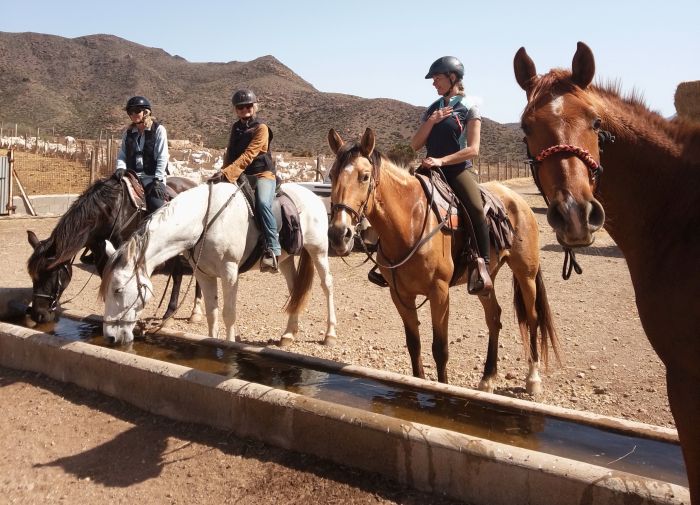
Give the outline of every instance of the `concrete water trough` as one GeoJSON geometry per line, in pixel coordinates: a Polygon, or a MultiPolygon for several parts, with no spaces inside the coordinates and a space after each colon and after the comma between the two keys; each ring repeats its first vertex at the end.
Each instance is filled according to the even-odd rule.
{"type": "MultiPolygon", "coordinates": [[[[73,339],[0,321],[0,366],[32,371],[118,398],[150,412],[183,421],[201,423],[290,450],[317,455],[345,465],[379,473],[420,490],[445,495],[476,504],[690,504],[675,430],[483,393],[391,373],[304,356],[273,349],[226,342],[192,334],[161,330],[149,354],[161,358],[177,355],[178,346],[186,346],[189,366],[141,356],[138,342],[128,351],[96,345],[102,337],[86,335],[100,331],[100,317],[67,310],[57,325],[72,324],[73,339]],[[487,440],[488,427],[481,432],[461,429],[459,409],[483,404],[495,412],[495,426],[501,426],[502,419],[526,419],[525,438],[513,445],[503,442],[512,439],[506,432],[487,440]],[[565,450],[562,457],[542,433],[568,431],[574,425],[573,439],[600,438],[604,449],[592,449],[606,457],[577,457],[584,449],[565,450]],[[650,454],[641,464],[642,474],[621,469],[608,448],[617,438],[629,439],[638,453],[650,454]],[[277,375],[263,384],[243,379],[245,369],[254,370],[253,376],[265,378],[259,368],[262,361],[274,362],[277,375]],[[396,399],[417,403],[416,413],[403,418],[390,403],[396,399]],[[370,400],[344,402],[344,398],[353,396],[352,388],[375,389],[370,400]],[[440,402],[451,405],[448,416],[422,412],[440,402]],[[214,364],[200,352],[191,349],[210,349],[214,364]],[[332,377],[341,377],[349,389],[342,389],[332,377]],[[324,382],[337,390],[323,396],[324,382]],[[230,353],[236,357],[229,361],[218,359],[230,353]],[[648,463],[657,464],[659,469],[642,468],[648,463]]],[[[624,452],[616,460],[626,460],[624,452]]]]}

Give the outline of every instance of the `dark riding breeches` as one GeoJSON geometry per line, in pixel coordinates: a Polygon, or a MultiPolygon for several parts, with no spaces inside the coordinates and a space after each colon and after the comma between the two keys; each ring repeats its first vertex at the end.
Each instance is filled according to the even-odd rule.
{"type": "Polygon", "coordinates": [[[452,170],[446,169],[444,173],[446,180],[466,209],[471,220],[473,226],[478,248],[480,254],[488,264],[490,246],[489,237],[489,230],[485,219],[481,194],[479,187],[474,175],[468,169],[456,170],[452,170]]]}

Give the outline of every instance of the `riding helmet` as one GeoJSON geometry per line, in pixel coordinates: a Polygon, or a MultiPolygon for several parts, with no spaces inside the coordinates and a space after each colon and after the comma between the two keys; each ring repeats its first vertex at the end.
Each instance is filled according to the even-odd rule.
{"type": "Polygon", "coordinates": [[[125,106],[125,110],[137,108],[141,108],[151,110],[151,105],[148,99],[142,96],[135,96],[130,98],[125,106]]]}
{"type": "Polygon", "coordinates": [[[453,56],[444,56],[434,61],[430,67],[429,71],[425,77],[425,79],[429,79],[438,74],[446,74],[453,73],[457,75],[458,79],[462,79],[464,75],[464,66],[460,60],[453,56]]]}
{"type": "Polygon", "coordinates": [[[253,91],[248,89],[241,89],[234,92],[232,99],[233,106],[252,104],[257,103],[257,98],[253,91]]]}

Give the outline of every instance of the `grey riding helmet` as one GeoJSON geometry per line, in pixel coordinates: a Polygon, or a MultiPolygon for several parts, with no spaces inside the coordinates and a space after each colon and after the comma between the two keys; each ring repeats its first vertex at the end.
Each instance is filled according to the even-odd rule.
{"type": "Polygon", "coordinates": [[[124,109],[127,111],[131,109],[137,109],[139,108],[151,110],[151,104],[148,99],[142,96],[135,96],[130,98],[127,103],[124,109]]]}
{"type": "Polygon", "coordinates": [[[257,103],[257,98],[253,91],[248,89],[242,89],[236,91],[233,95],[232,100],[233,106],[252,104],[257,103]]]}
{"type": "Polygon", "coordinates": [[[429,79],[438,74],[446,74],[453,73],[457,75],[458,79],[463,79],[464,73],[464,66],[460,60],[453,56],[443,56],[432,63],[428,72],[425,77],[425,79],[429,79]]]}

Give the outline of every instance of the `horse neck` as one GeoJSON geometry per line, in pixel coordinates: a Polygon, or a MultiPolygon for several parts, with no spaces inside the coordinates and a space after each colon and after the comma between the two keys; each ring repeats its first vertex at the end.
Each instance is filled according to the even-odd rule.
{"type": "Polygon", "coordinates": [[[418,180],[407,172],[384,159],[381,165],[379,180],[368,206],[366,216],[381,238],[382,250],[390,257],[401,255],[421,239],[427,204],[423,195],[423,191],[418,180]]]}
{"type": "Polygon", "coordinates": [[[629,104],[620,100],[612,100],[607,110],[608,117],[603,120],[616,138],[614,143],[604,145],[600,163],[606,168],[601,177],[598,195],[606,211],[606,228],[626,256],[631,268],[643,268],[659,259],[654,257],[665,250],[657,245],[660,236],[670,243],[683,237],[670,236],[675,229],[684,234],[685,226],[679,226],[679,222],[700,219],[700,211],[695,203],[697,188],[700,184],[700,171],[684,158],[684,147],[674,137],[674,126],[664,122],[649,111],[641,110],[640,104],[629,104]]]}

